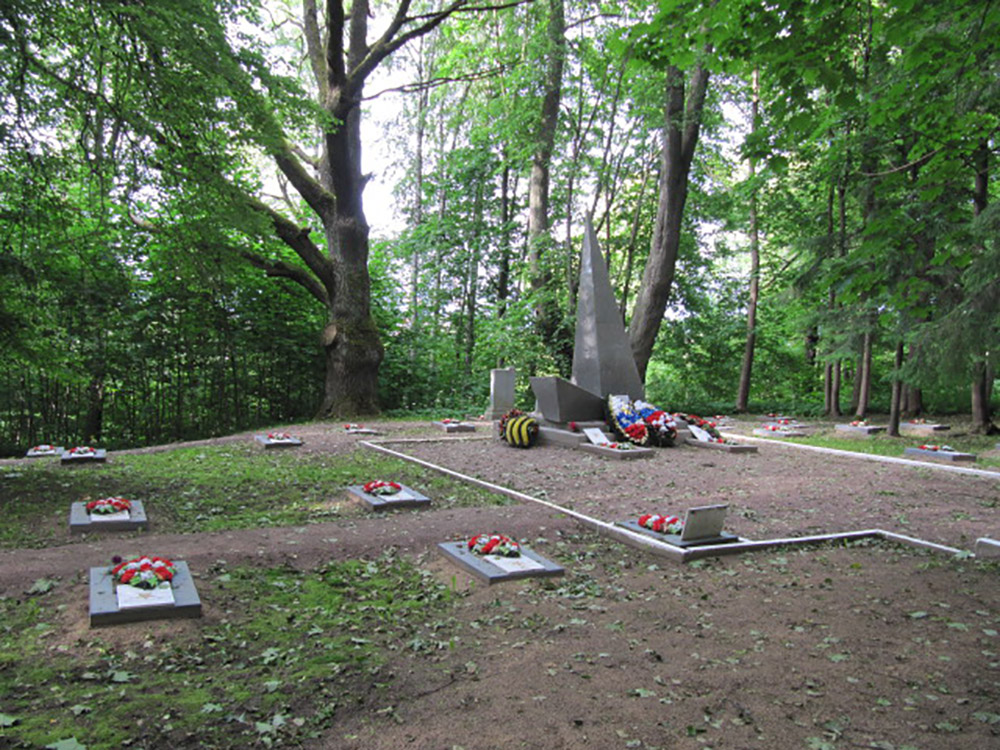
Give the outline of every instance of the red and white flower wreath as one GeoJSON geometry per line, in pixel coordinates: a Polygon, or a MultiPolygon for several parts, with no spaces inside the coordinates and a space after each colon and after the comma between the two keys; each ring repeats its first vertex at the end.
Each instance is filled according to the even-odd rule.
{"type": "Polygon", "coordinates": [[[286,442],[293,441],[294,437],[290,433],[284,432],[269,432],[267,435],[268,440],[276,442],[286,442]]]}
{"type": "Polygon", "coordinates": [[[117,497],[110,497],[91,501],[86,504],[86,509],[88,513],[95,514],[111,514],[123,511],[130,511],[131,507],[131,502],[125,498],[117,497]]]}
{"type": "Polygon", "coordinates": [[[679,518],[675,516],[667,516],[656,514],[645,514],[639,517],[638,522],[641,527],[660,533],[667,534],[678,534],[682,532],[683,528],[683,521],[679,518]]]}
{"type": "Polygon", "coordinates": [[[362,486],[362,490],[367,494],[374,495],[393,495],[401,491],[402,488],[400,484],[390,481],[374,480],[368,482],[362,486]]]}
{"type": "Polygon", "coordinates": [[[118,564],[110,571],[116,583],[131,585],[140,588],[154,589],[162,582],[170,582],[176,573],[176,568],[170,560],[156,556],[141,556],[118,564]]]}
{"type": "Polygon", "coordinates": [[[89,446],[78,446],[69,449],[67,453],[70,455],[78,456],[82,456],[93,455],[97,452],[95,449],[89,446]]]}
{"type": "Polygon", "coordinates": [[[498,534],[489,535],[485,534],[478,534],[470,539],[467,544],[469,550],[475,554],[484,555],[494,555],[506,557],[519,557],[521,553],[520,546],[516,541],[504,535],[498,534]]]}

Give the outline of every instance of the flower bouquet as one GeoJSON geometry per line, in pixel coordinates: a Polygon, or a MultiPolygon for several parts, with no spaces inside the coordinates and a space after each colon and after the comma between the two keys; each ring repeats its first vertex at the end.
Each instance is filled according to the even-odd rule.
{"type": "Polygon", "coordinates": [[[362,486],[362,490],[367,494],[373,495],[384,496],[394,495],[400,492],[402,488],[400,484],[390,481],[374,480],[368,482],[362,486]]]}
{"type": "Polygon", "coordinates": [[[867,420],[863,419],[859,420],[855,420],[850,422],[850,426],[855,427],[864,427],[868,426],[867,420]]]}
{"type": "Polygon", "coordinates": [[[639,526],[663,534],[680,534],[683,530],[684,525],[682,520],[675,516],[667,516],[656,514],[646,514],[639,517],[638,522],[639,526]]]}
{"type": "Polygon", "coordinates": [[[88,502],[85,507],[89,514],[106,515],[130,511],[131,507],[131,502],[125,498],[117,497],[109,497],[88,502]]]}
{"type": "Polygon", "coordinates": [[[633,405],[636,411],[644,423],[649,433],[649,442],[657,446],[669,447],[674,445],[677,435],[676,423],[672,416],[663,410],[658,409],[653,405],[638,399],[633,405]]]}
{"type": "Polygon", "coordinates": [[[28,452],[38,455],[54,455],[56,452],[56,446],[48,444],[41,444],[32,447],[28,452]]]}
{"type": "Polygon", "coordinates": [[[288,442],[296,440],[289,432],[270,432],[266,434],[269,441],[276,442],[288,442]]]}
{"type": "Polygon", "coordinates": [[[176,568],[170,560],[155,556],[142,556],[126,561],[119,562],[112,568],[111,573],[116,583],[146,589],[154,589],[162,583],[171,581],[176,573],[176,568]]]}
{"type": "Polygon", "coordinates": [[[88,446],[79,446],[68,449],[67,454],[71,456],[91,456],[96,454],[96,450],[92,447],[88,446]]]}
{"type": "Polygon", "coordinates": [[[478,534],[470,539],[467,543],[467,547],[472,553],[480,555],[493,555],[505,557],[517,557],[521,555],[520,545],[512,539],[504,535],[498,534],[489,535],[485,534],[478,534]]]}

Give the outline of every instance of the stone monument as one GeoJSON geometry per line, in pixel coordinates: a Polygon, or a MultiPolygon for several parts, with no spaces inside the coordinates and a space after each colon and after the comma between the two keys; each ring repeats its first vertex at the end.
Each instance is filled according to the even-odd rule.
{"type": "Polygon", "coordinates": [[[627,334],[616,303],[607,268],[591,220],[587,217],[581,258],[572,382],[558,377],[533,377],[530,382],[542,415],[548,422],[563,423],[571,421],[604,420],[605,399],[610,394],[622,394],[634,399],[643,399],[644,391],[631,350],[627,334]]]}
{"type": "Polygon", "coordinates": [[[491,369],[491,376],[490,405],[487,419],[498,419],[514,408],[515,397],[516,372],[512,367],[503,369],[491,369]]]}

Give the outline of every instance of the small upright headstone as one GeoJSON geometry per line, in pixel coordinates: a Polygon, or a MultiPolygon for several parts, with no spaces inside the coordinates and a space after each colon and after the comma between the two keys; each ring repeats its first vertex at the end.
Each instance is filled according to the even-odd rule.
{"type": "Polygon", "coordinates": [[[516,372],[513,368],[491,369],[490,406],[487,418],[492,420],[500,418],[514,408],[515,399],[516,372]]]}

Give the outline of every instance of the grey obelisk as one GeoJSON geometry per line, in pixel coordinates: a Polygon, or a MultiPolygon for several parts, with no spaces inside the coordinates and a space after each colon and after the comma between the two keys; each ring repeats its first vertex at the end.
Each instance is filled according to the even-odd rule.
{"type": "Polygon", "coordinates": [[[628,337],[617,305],[606,265],[590,217],[586,218],[580,270],[574,355],[572,371],[572,382],[584,389],[603,398],[610,394],[626,394],[633,399],[643,399],[644,390],[631,350],[628,337]]]}

